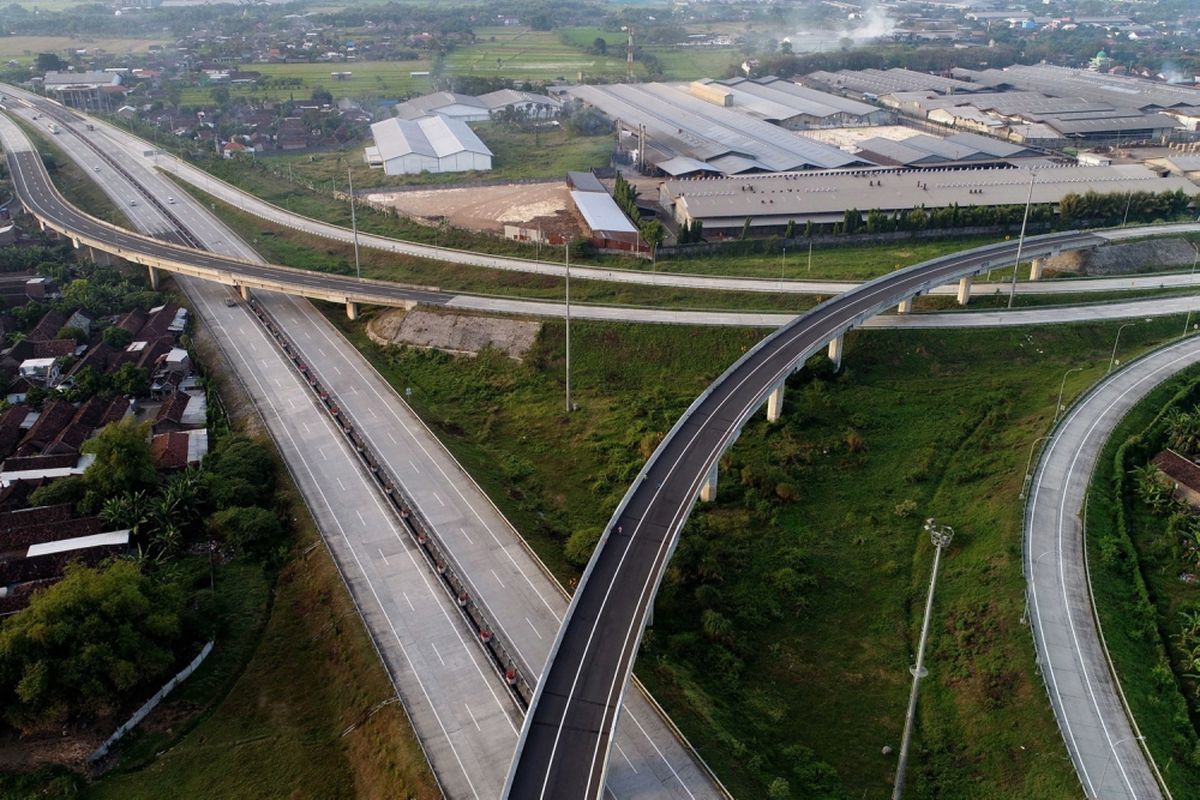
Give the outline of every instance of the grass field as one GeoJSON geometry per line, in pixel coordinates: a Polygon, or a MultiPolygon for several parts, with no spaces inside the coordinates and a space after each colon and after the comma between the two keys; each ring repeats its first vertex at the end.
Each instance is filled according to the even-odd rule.
{"type": "Polygon", "coordinates": [[[452,75],[537,81],[575,81],[581,71],[585,78],[600,78],[619,79],[625,75],[624,50],[604,56],[594,55],[564,43],[558,32],[538,31],[510,27],[476,29],[476,44],[454,49],[445,59],[447,73],[452,75]]]}
{"type": "MultiPolygon", "coordinates": [[[[174,40],[149,38],[126,38],[47,36],[0,36],[0,61],[14,60],[24,64],[31,64],[39,53],[54,53],[62,56],[66,50],[73,51],[83,49],[90,51],[101,49],[116,55],[144,53],[151,44],[165,44],[174,40]]],[[[44,8],[55,5],[52,0],[48,4],[39,3],[39,7],[44,8]]]]}
{"type": "MultiPolygon", "coordinates": [[[[410,76],[411,72],[429,70],[429,60],[410,61],[370,61],[341,64],[319,63],[279,64],[242,64],[242,69],[264,73],[264,79],[255,86],[227,86],[232,97],[250,97],[262,100],[286,100],[292,97],[298,100],[309,98],[313,88],[320,86],[329,90],[336,100],[343,97],[400,99],[409,95],[427,93],[433,89],[429,76],[410,76]],[[294,87],[272,85],[271,79],[299,79],[302,86],[294,87]],[[333,80],[331,72],[353,72],[351,79],[333,80]]],[[[211,87],[194,87],[183,91],[180,103],[186,105],[211,104],[211,87]]]]}
{"type": "MultiPolygon", "coordinates": [[[[1021,503],[1016,499],[1030,443],[1047,430],[1063,371],[1084,364],[1068,381],[1068,399],[1104,372],[1115,324],[982,332],[852,333],[843,372],[837,377],[803,374],[793,381],[781,425],[752,420],[724,460],[718,502],[695,511],[667,577],[637,669],[737,797],[764,797],[773,784],[783,797],[878,797],[887,793],[893,763],[879,749],[898,742],[931,553],[919,526],[926,515],[937,515],[959,531],[942,571],[910,784],[912,795],[945,799],[1071,797],[1079,790],[1036,672],[1028,631],[1019,623],[1024,587],[1020,564],[1021,503]]],[[[414,387],[411,400],[559,576],[573,574],[562,547],[569,533],[602,524],[655,441],[702,387],[759,337],[757,332],[581,323],[573,327],[573,383],[580,412],[566,419],[562,414],[562,325],[549,322],[524,365],[491,353],[460,361],[439,353],[377,348],[332,307],[329,312],[394,384],[414,387]]],[[[1126,355],[1178,330],[1176,320],[1127,329],[1126,355]]]]}
{"type": "Polygon", "coordinates": [[[611,136],[576,136],[562,127],[539,131],[536,145],[533,133],[522,131],[501,122],[481,122],[470,125],[493,153],[493,169],[485,172],[429,173],[410,175],[386,175],[383,170],[368,167],[363,160],[361,147],[348,152],[309,154],[293,156],[273,156],[262,160],[272,168],[326,188],[335,186],[340,190],[345,190],[347,165],[353,169],[355,189],[379,188],[409,185],[448,185],[482,179],[491,181],[522,180],[533,178],[562,179],[568,170],[585,170],[608,165],[613,144],[611,136]]]}
{"type": "MultiPolygon", "coordinates": [[[[667,80],[693,80],[701,78],[720,78],[733,65],[740,63],[741,55],[736,48],[696,47],[677,47],[666,45],[646,45],[639,48],[657,57],[664,69],[663,78],[667,80]]],[[[591,48],[597,38],[604,38],[611,56],[623,57],[627,43],[626,35],[621,32],[606,31],[595,27],[580,27],[563,30],[559,35],[575,47],[586,50],[591,48]]],[[[637,64],[638,71],[644,71],[643,65],[637,64]]]]}

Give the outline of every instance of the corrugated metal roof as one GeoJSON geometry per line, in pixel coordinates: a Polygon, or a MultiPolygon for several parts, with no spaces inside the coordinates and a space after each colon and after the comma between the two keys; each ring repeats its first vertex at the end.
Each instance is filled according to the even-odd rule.
{"type": "Polygon", "coordinates": [[[570,185],[576,190],[590,192],[606,192],[606,189],[596,176],[592,172],[576,171],[567,171],[567,178],[570,185]]]}
{"type": "Polygon", "coordinates": [[[637,229],[607,192],[601,193],[578,191],[571,191],[570,196],[589,228],[594,232],[608,232],[626,234],[637,234],[637,229]]]}
{"type": "Polygon", "coordinates": [[[719,169],[699,160],[683,156],[679,156],[656,163],[656,167],[669,175],[676,176],[698,171],[702,171],[714,173],[720,173],[719,169]]]}
{"type": "Polygon", "coordinates": [[[413,153],[430,157],[442,158],[460,152],[472,152],[492,156],[491,152],[471,129],[463,121],[439,116],[428,116],[413,120],[393,118],[376,123],[370,127],[381,158],[386,161],[413,153]]]}
{"type": "Polygon", "coordinates": [[[27,549],[26,557],[29,558],[103,546],[111,546],[128,544],[130,536],[130,530],[124,530],[102,533],[79,537],[59,540],[32,545],[27,549]]]}

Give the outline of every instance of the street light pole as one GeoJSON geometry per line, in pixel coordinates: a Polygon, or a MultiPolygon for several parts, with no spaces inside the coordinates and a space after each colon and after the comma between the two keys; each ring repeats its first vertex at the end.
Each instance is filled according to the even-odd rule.
{"type": "Polygon", "coordinates": [[[1060,383],[1060,389],[1056,406],[1056,411],[1054,419],[1054,422],[1057,422],[1062,408],[1062,399],[1065,386],[1065,380],[1071,373],[1085,369],[1082,367],[1074,367],[1067,370],[1064,374],[1061,382],[1060,383]]]}
{"type": "Polygon", "coordinates": [[[1110,374],[1115,364],[1118,345],[1122,331],[1128,327],[1137,324],[1136,322],[1129,322],[1121,325],[1118,329],[1116,334],[1108,368],[1106,372],[1106,375],[1110,374]]]}
{"type": "MultiPolygon", "coordinates": [[[[1191,270],[1191,275],[1194,276],[1196,271],[1197,263],[1200,259],[1200,247],[1196,247],[1196,249],[1191,270]]],[[[1189,308],[1185,321],[1182,336],[1186,336],[1190,325],[1191,310],[1189,308]]]]}
{"type": "Polygon", "coordinates": [[[1021,256],[1031,204],[1033,191],[1036,178],[1036,170],[1030,169],[1031,176],[1028,194],[1019,239],[1008,302],[1008,308],[1012,308],[1014,303],[1017,278],[1021,256]]]}
{"type": "Polygon", "coordinates": [[[357,231],[356,217],[355,198],[352,181],[352,169],[348,165],[347,169],[352,219],[354,253],[357,278],[361,279],[361,269],[359,253],[359,243],[357,231]]]}
{"type": "Polygon", "coordinates": [[[572,411],[571,390],[571,364],[570,360],[571,356],[570,325],[571,320],[570,311],[570,270],[569,251],[570,243],[568,239],[564,249],[565,253],[566,283],[565,288],[565,323],[566,329],[565,333],[566,345],[565,349],[566,357],[566,375],[565,388],[566,410],[568,414],[572,411]]]}
{"type": "Polygon", "coordinates": [[[950,544],[953,538],[954,532],[950,526],[938,524],[934,518],[930,518],[925,521],[924,530],[929,533],[935,549],[935,554],[915,665],[912,669],[913,680],[899,755],[892,800],[902,800],[908,756],[915,719],[920,680],[927,675],[924,665],[924,655],[931,619],[932,605],[942,550],[950,544]]]}

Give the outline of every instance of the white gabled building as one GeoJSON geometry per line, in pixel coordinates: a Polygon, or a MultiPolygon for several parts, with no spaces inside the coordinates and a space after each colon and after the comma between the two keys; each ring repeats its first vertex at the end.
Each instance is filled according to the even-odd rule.
{"type": "Polygon", "coordinates": [[[371,125],[375,146],[366,148],[366,159],[369,164],[382,167],[388,175],[412,174],[423,172],[453,172],[475,170],[491,170],[493,153],[463,121],[439,116],[427,116],[413,120],[393,118],[371,125]]]}

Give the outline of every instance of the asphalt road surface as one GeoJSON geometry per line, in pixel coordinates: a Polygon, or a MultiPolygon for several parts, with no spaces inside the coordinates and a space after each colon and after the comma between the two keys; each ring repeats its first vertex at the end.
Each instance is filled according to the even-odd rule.
{"type": "MultiPolygon", "coordinates": [[[[430,521],[474,586],[473,593],[500,623],[530,675],[539,674],[567,603],[563,594],[525,548],[518,534],[441,444],[352,345],[308,301],[282,294],[258,292],[259,302],[270,311],[323,382],[338,392],[339,404],[430,521]]],[[[390,669],[400,675],[399,683],[439,778],[452,797],[497,797],[515,744],[517,727],[488,725],[489,699],[504,689],[484,661],[461,663],[462,629],[438,587],[430,584],[419,556],[391,529],[347,554],[337,546],[347,535],[334,510],[349,518],[349,538],[366,518],[372,527],[382,524],[371,517],[378,499],[354,492],[363,481],[354,454],[341,453],[351,460],[305,495],[315,509],[327,511],[332,547],[353,592],[359,575],[374,576],[374,583],[354,593],[390,669]],[[423,628],[390,617],[381,609],[407,607],[427,623],[423,628]],[[412,587],[423,583],[434,595],[418,598],[412,587]],[[439,601],[439,613],[421,605],[439,601]]],[[[721,795],[640,688],[629,695],[608,782],[609,796],[621,798],[713,798],[721,795]]],[[[234,322],[216,320],[213,330],[235,359],[240,352],[251,367],[269,359],[293,373],[242,307],[226,308],[227,288],[184,278],[183,282],[205,319],[231,316],[234,322]]],[[[307,420],[292,396],[276,398],[253,368],[241,377],[278,427],[289,421],[303,433],[285,441],[289,431],[273,428],[286,455],[292,443],[312,441],[319,425],[330,427],[323,413],[307,420]]],[[[179,197],[171,212],[199,239],[231,255],[252,260],[258,256],[190,197],[179,197]]],[[[116,153],[129,178],[160,195],[171,190],[164,178],[116,153]]],[[[128,209],[140,228],[169,236],[172,224],[148,202],[128,209]]],[[[109,166],[89,148],[64,133],[58,143],[86,170],[109,166]]],[[[298,450],[290,463],[303,489],[313,465],[327,468],[329,449],[322,443],[319,462],[298,450]]],[[[111,176],[100,184],[116,200],[137,191],[124,176],[111,176]]],[[[342,437],[330,429],[331,443],[340,444],[342,437]]],[[[503,697],[506,709],[519,723],[519,717],[503,697]]]]}
{"type": "Polygon", "coordinates": [[[1123,416],[1156,386],[1188,366],[1200,362],[1200,338],[1192,336],[1135,361],[1102,381],[1073,406],[1048,440],[1032,480],[1026,516],[1024,560],[1031,623],[1041,671],[1068,750],[1087,796],[1107,800],[1149,800],[1162,797],[1154,767],[1141,747],[1138,731],[1125,712],[1118,686],[1107,664],[1107,654],[1094,617],[1083,535],[1083,511],[1088,485],[1100,453],[1123,416]]]}

